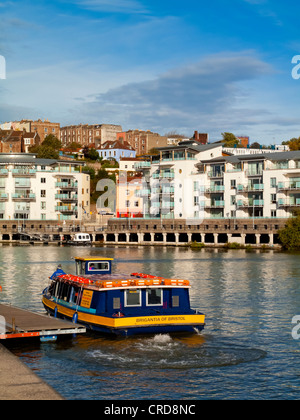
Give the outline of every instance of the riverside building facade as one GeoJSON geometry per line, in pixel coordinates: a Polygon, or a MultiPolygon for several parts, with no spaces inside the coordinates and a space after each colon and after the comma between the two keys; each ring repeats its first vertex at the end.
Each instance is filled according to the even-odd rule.
{"type": "Polygon", "coordinates": [[[85,214],[88,214],[90,210],[90,175],[83,173],[84,164],[46,159],[38,159],[34,154],[0,154],[0,220],[32,220],[67,221],[83,220],[85,214]]]}
{"type": "MultiPolygon", "coordinates": [[[[137,190],[137,197],[142,197],[143,202],[140,206],[144,218],[130,220],[112,219],[108,225],[108,241],[117,242],[120,235],[128,242],[157,242],[165,244],[187,243],[193,241],[215,244],[235,242],[245,245],[273,245],[278,243],[278,230],[284,227],[286,222],[300,206],[300,151],[234,156],[224,152],[220,143],[201,145],[193,140],[181,142],[177,146],[160,148],[158,157],[153,155],[150,161],[136,162],[134,170],[142,172],[141,184],[137,190]]],[[[132,209],[127,207],[127,214],[133,213],[135,209],[132,203],[132,209]]]]}

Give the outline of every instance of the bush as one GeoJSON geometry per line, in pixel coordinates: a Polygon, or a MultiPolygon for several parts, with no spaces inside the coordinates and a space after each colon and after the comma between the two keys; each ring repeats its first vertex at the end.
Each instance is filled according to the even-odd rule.
{"type": "Polygon", "coordinates": [[[279,231],[279,238],[282,245],[283,249],[288,250],[299,250],[300,248],[300,213],[299,213],[293,218],[289,219],[287,223],[285,228],[279,231]]]}

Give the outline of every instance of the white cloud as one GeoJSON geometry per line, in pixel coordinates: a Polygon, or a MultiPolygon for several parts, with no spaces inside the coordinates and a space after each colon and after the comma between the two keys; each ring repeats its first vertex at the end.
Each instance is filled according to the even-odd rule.
{"type": "Polygon", "coordinates": [[[139,1],[133,0],[77,0],[76,4],[85,9],[96,11],[104,12],[127,13],[147,13],[146,9],[139,1]]]}
{"type": "MultiPolygon", "coordinates": [[[[94,96],[93,100],[73,112],[87,118],[93,116],[101,120],[118,121],[129,128],[144,128],[156,130],[163,133],[172,129],[190,131],[199,127],[205,127],[206,131],[223,129],[225,123],[230,120],[230,124],[237,123],[242,113],[241,108],[236,116],[233,107],[241,107],[240,96],[242,92],[241,85],[246,81],[250,81],[270,73],[270,66],[249,53],[232,54],[221,54],[210,56],[197,63],[170,71],[152,80],[124,85],[94,96]],[[223,120],[219,125],[218,120],[223,120]]],[[[245,92],[242,100],[246,104],[245,92]]]]}

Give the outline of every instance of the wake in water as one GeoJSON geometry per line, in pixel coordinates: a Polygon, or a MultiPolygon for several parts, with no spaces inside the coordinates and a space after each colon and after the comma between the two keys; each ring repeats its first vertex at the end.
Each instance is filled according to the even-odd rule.
{"type": "Polygon", "coordinates": [[[180,339],[174,338],[167,334],[161,334],[148,338],[142,338],[112,342],[103,340],[97,349],[89,350],[86,356],[95,363],[116,368],[129,369],[163,369],[196,369],[236,365],[258,360],[265,356],[265,352],[261,350],[248,348],[226,344],[226,346],[210,346],[202,337],[196,335],[180,339]]]}

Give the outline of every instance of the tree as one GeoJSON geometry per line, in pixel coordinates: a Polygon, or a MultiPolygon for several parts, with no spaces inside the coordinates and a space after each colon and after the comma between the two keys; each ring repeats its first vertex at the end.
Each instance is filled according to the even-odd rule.
{"type": "Polygon", "coordinates": [[[60,141],[57,137],[52,134],[50,134],[46,136],[42,144],[42,146],[48,146],[56,150],[60,150],[62,146],[62,145],[60,141]]]}
{"type": "Polygon", "coordinates": [[[295,250],[300,249],[300,212],[298,212],[295,217],[289,219],[287,223],[285,228],[279,231],[279,238],[282,244],[282,247],[287,250],[295,250]]]}
{"type": "Polygon", "coordinates": [[[250,147],[252,149],[260,149],[261,147],[261,146],[258,142],[254,142],[250,147]]]}
{"type": "Polygon", "coordinates": [[[58,160],[59,158],[59,151],[49,146],[46,146],[42,145],[38,147],[37,157],[43,159],[53,159],[58,160]]]}
{"type": "Polygon", "coordinates": [[[222,143],[224,143],[224,147],[229,147],[231,148],[235,146],[235,145],[239,145],[240,143],[239,141],[234,134],[226,132],[221,134],[223,138],[222,143]]]}
{"type": "Polygon", "coordinates": [[[300,136],[299,138],[295,138],[291,139],[288,143],[289,146],[291,151],[295,151],[300,150],[300,136]]]}

